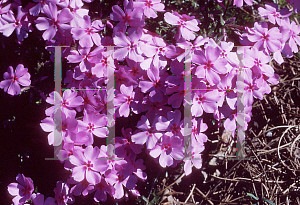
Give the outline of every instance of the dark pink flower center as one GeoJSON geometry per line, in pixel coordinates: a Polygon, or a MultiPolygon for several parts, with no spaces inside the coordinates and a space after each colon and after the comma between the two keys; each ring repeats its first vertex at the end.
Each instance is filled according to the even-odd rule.
{"type": "Polygon", "coordinates": [[[170,152],[172,149],[170,144],[163,143],[165,144],[162,145],[162,150],[163,148],[166,152],[170,152]]]}
{"type": "Polygon", "coordinates": [[[85,163],[85,167],[86,169],[91,170],[92,166],[93,168],[93,163],[92,165],[91,161],[87,161],[89,162],[85,163]]]}
{"type": "Polygon", "coordinates": [[[204,64],[204,68],[207,69],[211,69],[213,66],[212,62],[209,60],[205,63],[204,64]]]}
{"type": "Polygon", "coordinates": [[[153,5],[151,0],[147,0],[145,3],[145,6],[151,8],[153,5]]]}
{"type": "Polygon", "coordinates": [[[128,104],[130,104],[133,100],[133,98],[129,96],[126,98],[127,105],[128,104]]]}
{"type": "Polygon", "coordinates": [[[139,74],[139,70],[136,68],[134,66],[130,72],[133,76],[137,76],[135,75],[139,74]]]}
{"type": "Polygon", "coordinates": [[[11,82],[14,82],[18,80],[18,77],[14,76],[11,76],[11,82]]]}
{"type": "Polygon", "coordinates": [[[197,100],[199,105],[200,103],[201,105],[202,101],[204,101],[205,97],[203,96],[198,96],[197,98],[196,96],[196,102],[197,100]]]}
{"type": "Polygon", "coordinates": [[[269,34],[262,34],[264,35],[260,37],[264,40],[269,40],[269,34]]]}
{"type": "Polygon", "coordinates": [[[65,107],[67,107],[69,104],[70,103],[65,101],[67,100],[63,100],[62,105],[65,107]]]}
{"type": "Polygon", "coordinates": [[[94,33],[93,29],[92,28],[88,28],[84,31],[89,35],[90,35],[94,33]]]}
{"type": "Polygon", "coordinates": [[[87,127],[87,130],[90,132],[94,131],[94,124],[93,123],[89,123],[87,127]]]}
{"type": "Polygon", "coordinates": [[[179,126],[175,124],[174,124],[170,126],[170,129],[173,134],[179,133],[180,130],[180,126],[179,126]]]}
{"type": "Polygon", "coordinates": [[[260,60],[256,58],[255,61],[255,65],[259,67],[263,66],[262,65],[261,61],[260,60]]]}
{"type": "Polygon", "coordinates": [[[122,18],[124,21],[125,22],[129,23],[130,22],[130,18],[131,18],[126,12],[125,16],[122,17],[122,18]]]}

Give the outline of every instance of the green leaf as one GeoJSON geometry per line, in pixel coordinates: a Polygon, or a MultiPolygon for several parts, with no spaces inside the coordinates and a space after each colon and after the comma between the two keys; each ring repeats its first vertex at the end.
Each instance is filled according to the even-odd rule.
{"type": "Polygon", "coordinates": [[[256,200],[257,200],[259,199],[252,194],[251,193],[247,193],[247,196],[249,196],[255,199],[256,200]]]}
{"type": "Polygon", "coordinates": [[[222,26],[225,24],[222,14],[220,16],[220,22],[222,26]]]}

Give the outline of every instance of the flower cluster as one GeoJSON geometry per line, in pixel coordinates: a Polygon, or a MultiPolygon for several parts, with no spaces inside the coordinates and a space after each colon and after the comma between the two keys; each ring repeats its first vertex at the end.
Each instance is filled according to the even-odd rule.
{"type": "MultiPolygon", "coordinates": [[[[199,170],[202,166],[201,153],[208,138],[205,133],[208,127],[203,118],[204,113],[210,113],[227,130],[234,134],[238,123],[244,131],[251,118],[251,110],[254,98],[262,100],[264,95],[271,92],[270,84],[278,84],[278,76],[269,64],[272,55],[279,64],[283,62],[282,54],[289,57],[298,51],[300,27],[288,18],[291,13],[284,9],[279,11],[275,4],[271,4],[259,9],[259,14],[269,19],[270,23],[279,25],[268,29],[268,22],[256,22],[253,28],[245,28],[245,33],[241,34],[240,39],[244,47],[235,51],[233,42],[216,42],[213,38],[198,36],[200,21],[194,17],[172,11],[166,12],[161,0],[125,0],[122,7],[114,5],[109,19],[117,24],[112,29],[112,36],[104,36],[102,31],[113,26],[110,22],[91,18],[83,5],[91,1],[71,0],[36,0],[34,4],[28,4],[24,9],[17,0],[14,5],[0,1],[0,32],[5,36],[9,36],[15,31],[19,41],[24,40],[33,29],[32,24],[38,30],[43,32],[42,37],[48,45],[65,45],[74,47],[71,51],[63,47],[63,57],[75,68],[67,71],[64,81],[67,88],[62,95],[54,90],[45,101],[53,106],[44,111],[47,117],[40,123],[41,128],[48,133],[48,144],[63,147],[55,152],[66,170],[70,171],[70,176],[67,182],[57,182],[57,186],[54,190],[56,198],[45,198],[41,193],[33,193],[33,181],[19,173],[17,180],[19,184],[13,183],[8,186],[9,193],[14,196],[13,204],[23,204],[30,199],[36,204],[65,204],[74,202],[74,196],[93,194],[96,202],[107,200],[108,195],[116,199],[132,194],[138,197],[137,181],[147,179],[142,159],[137,158],[145,146],[147,151],[162,167],[175,166],[180,163],[184,163],[184,173],[190,175],[193,166],[199,170]],[[142,116],[135,123],[136,130],[122,127],[122,136],[115,136],[115,145],[110,144],[98,146],[94,143],[95,137],[102,138],[108,137],[111,125],[109,116],[113,115],[108,108],[110,103],[114,104],[116,121],[119,117],[142,116]],[[157,18],[157,12],[164,12],[164,19],[166,23],[177,27],[176,45],[170,45],[161,37],[146,29],[145,18],[157,18]],[[186,117],[181,108],[190,103],[192,126],[186,127],[186,117]],[[111,90],[105,90],[109,83],[111,70],[113,70],[115,83],[113,100],[108,94],[111,90]],[[192,92],[190,102],[185,98],[187,86],[191,86],[192,92]],[[185,84],[185,77],[191,77],[192,85],[185,84]],[[188,63],[191,68],[190,72],[186,71],[188,63]],[[241,101],[243,106],[237,106],[241,101]],[[186,56],[190,55],[191,61],[186,56]]],[[[4,74],[4,80],[0,84],[4,91],[12,95],[20,94],[20,85],[30,86],[30,75],[21,63],[14,72],[12,66],[4,74]]],[[[239,7],[243,5],[243,0],[235,0],[233,4],[239,7]]],[[[253,0],[244,0],[248,5],[252,5],[253,0]]]]}

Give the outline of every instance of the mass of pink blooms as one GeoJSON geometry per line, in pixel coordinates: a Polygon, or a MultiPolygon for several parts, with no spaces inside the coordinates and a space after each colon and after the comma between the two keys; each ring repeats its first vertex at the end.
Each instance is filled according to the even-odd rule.
{"type": "MultiPolygon", "coordinates": [[[[255,22],[253,28],[244,27],[244,33],[240,34],[240,42],[245,46],[242,54],[233,51],[234,43],[224,41],[216,42],[211,38],[199,36],[198,32],[201,28],[201,21],[192,16],[171,11],[164,11],[165,7],[161,0],[125,0],[123,9],[117,5],[113,6],[109,21],[92,20],[84,6],[92,0],[35,0],[24,8],[18,0],[11,3],[0,0],[0,33],[7,37],[14,35],[21,42],[37,29],[42,32],[42,37],[48,45],[64,45],[74,47],[71,51],[66,48],[62,48],[63,57],[71,64],[76,64],[75,70],[68,70],[64,82],[68,89],[60,93],[53,91],[46,100],[50,107],[45,111],[46,117],[40,123],[41,128],[48,133],[49,145],[57,146],[62,145],[62,149],[57,151],[57,155],[70,175],[68,181],[58,181],[55,190],[55,198],[44,198],[43,194],[34,192],[33,180],[19,173],[16,182],[8,185],[8,191],[13,197],[13,204],[18,205],[24,204],[31,199],[34,205],[60,205],[74,203],[74,196],[93,194],[95,202],[106,201],[108,196],[117,199],[125,197],[130,193],[136,196],[140,195],[137,189],[137,180],[147,181],[144,162],[139,156],[144,147],[161,167],[174,167],[182,161],[184,165],[185,175],[191,174],[193,167],[199,170],[202,166],[201,152],[205,149],[205,143],[208,138],[204,133],[208,128],[202,118],[204,113],[211,113],[220,124],[234,135],[239,118],[243,116],[245,121],[242,129],[247,130],[247,124],[251,118],[251,109],[254,99],[263,99],[263,95],[271,92],[270,84],[278,84],[278,77],[269,63],[273,57],[281,65],[284,56],[291,57],[298,51],[300,26],[287,17],[293,13],[286,8],[279,10],[277,4],[268,4],[258,9],[259,13],[267,21],[255,22]],[[105,138],[109,135],[107,111],[107,93],[104,89],[107,83],[107,72],[112,67],[115,73],[115,95],[114,100],[116,121],[119,117],[142,114],[139,120],[134,122],[136,129],[122,127],[122,136],[115,136],[115,145],[110,144],[99,146],[94,144],[95,138],[105,138]],[[191,137],[189,146],[185,148],[184,114],[180,108],[186,105],[185,94],[185,51],[188,47],[191,51],[192,89],[191,104],[192,128],[189,133],[191,137]],[[163,12],[165,22],[178,29],[174,38],[177,44],[169,45],[162,37],[145,29],[145,18],[156,19],[158,12],[163,12]],[[237,107],[237,87],[243,87],[244,111],[237,107]],[[113,36],[101,36],[102,29],[113,29],[113,36]],[[56,105],[58,101],[61,112],[61,119],[55,118],[56,105]],[[236,81],[241,72],[245,77],[244,81],[236,81]],[[55,133],[60,133],[62,137],[56,140],[55,133]],[[107,48],[114,45],[114,53],[107,48]],[[77,117],[83,112],[83,117],[77,117]]],[[[0,88],[11,95],[19,95],[21,91],[20,85],[26,87],[31,85],[29,70],[20,64],[14,69],[11,65],[3,75],[4,80],[0,82],[0,88]]],[[[298,12],[300,3],[296,0],[288,0],[294,7],[294,11],[298,12]]],[[[244,0],[234,0],[233,4],[238,7],[243,6],[244,0]]],[[[254,0],[245,0],[246,5],[252,5],[254,0]]]]}

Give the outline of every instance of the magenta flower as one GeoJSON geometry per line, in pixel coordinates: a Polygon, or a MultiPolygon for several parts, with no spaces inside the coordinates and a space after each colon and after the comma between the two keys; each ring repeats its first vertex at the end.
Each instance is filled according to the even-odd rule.
{"type": "Polygon", "coordinates": [[[299,51],[298,47],[300,44],[300,36],[298,36],[300,32],[300,26],[298,25],[293,21],[290,22],[289,18],[285,18],[287,19],[282,20],[280,29],[282,34],[283,42],[286,42],[288,39],[288,44],[286,44],[286,47],[289,47],[292,52],[296,53],[299,51]]]}
{"type": "Polygon", "coordinates": [[[113,39],[115,45],[121,47],[114,52],[114,56],[118,61],[122,61],[123,60],[128,56],[128,58],[134,61],[139,62],[143,61],[143,57],[141,56],[142,52],[140,49],[139,40],[141,38],[142,34],[141,30],[132,28],[131,27],[128,31],[128,36],[121,32],[116,33],[113,39]]]}
{"type": "Polygon", "coordinates": [[[191,17],[184,14],[182,16],[180,15],[176,12],[170,13],[171,12],[167,12],[164,14],[164,18],[166,22],[172,25],[177,25],[179,26],[178,31],[179,32],[177,38],[176,36],[177,41],[181,36],[187,40],[194,40],[196,36],[195,35],[193,32],[196,32],[200,30],[199,26],[198,28],[198,23],[199,23],[195,18],[194,16],[191,17]]]}
{"type": "Polygon", "coordinates": [[[236,5],[238,7],[242,7],[243,6],[243,2],[245,1],[246,4],[252,6],[253,5],[253,1],[255,0],[235,0],[234,1],[233,5],[236,5]]]}
{"type": "Polygon", "coordinates": [[[281,18],[289,17],[292,13],[292,11],[288,11],[290,10],[288,8],[284,8],[279,11],[278,10],[278,4],[272,3],[268,3],[270,4],[265,4],[265,9],[261,7],[258,8],[258,11],[261,16],[266,17],[267,17],[272,24],[274,24],[277,22],[278,25],[281,25],[281,18]]]}
{"type": "Polygon", "coordinates": [[[200,120],[192,119],[192,136],[194,136],[194,137],[197,141],[198,142],[202,144],[206,142],[207,142],[208,137],[202,132],[205,132],[208,128],[208,127],[206,123],[204,123],[202,118],[198,119],[200,120]]]}
{"type": "Polygon", "coordinates": [[[165,7],[164,4],[161,3],[161,0],[138,0],[134,2],[133,3],[134,8],[143,8],[145,16],[149,18],[156,18],[157,16],[156,12],[155,11],[163,12],[165,7]]]}
{"type": "Polygon", "coordinates": [[[55,198],[56,203],[57,201],[57,205],[66,205],[74,202],[75,200],[73,196],[72,196],[70,192],[69,185],[65,183],[61,182],[63,181],[58,181],[56,184],[56,188],[54,188],[55,198]]]}
{"type": "Polygon", "coordinates": [[[75,150],[75,152],[70,157],[70,162],[75,165],[77,166],[73,168],[72,176],[76,181],[80,182],[85,179],[90,183],[94,185],[101,182],[101,176],[99,172],[103,173],[104,172],[106,171],[108,167],[108,163],[106,159],[102,159],[98,158],[100,151],[98,147],[87,146],[83,152],[80,150],[75,150]]]}
{"type": "Polygon", "coordinates": [[[159,157],[159,162],[162,167],[170,166],[173,165],[173,160],[182,160],[184,156],[183,151],[182,141],[178,136],[174,136],[170,137],[170,136],[164,134],[162,137],[162,141],[155,146],[151,151],[150,149],[150,155],[155,158],[159,157]]]}
{"type": "MultiPolygon", "coordinates": [[[[164,67],[167,65],[167,60],[165,57],[165,51],[167,46],[163,39],[158,37],[155,37],[153,36],[150,41],[146,42],[147,43],[142,43],[141,49],[144,55],[146,55],[148,58],[144,60],[141,64],[141,68],[144,70],[146,70],[152,66],[159,68],[164,67]]],[[[147,34],[143,34],[144,37],[147,34]]]]}
{"type": "Polygon", "coordinates": [[[34,205],[56,205],[55,200],[55,199],[51,197],[47,197],[45,201],[44,199],[44,195],[40,193],[36,193],[38,194],[32,194],[31,200],[32,199],[34,205]]]}
{"type": "Polygon", "coordinates": [[[218,91],[217,90],[209,91],[202,90],[198,91],[198,89],[195,93],[193,100],[193,104],[191,108],[192,115],[196,117],[198,117],[202,116],[203,112],[203,110],[207,113],[214,113],[217,109],[217,103],[219,99],[218,91]]]}
{"type": "Polygon", "coordinates": [[[115,188],[108,183],[105,179],[106,178],[102,177],[100,183],[96,184],[94,189],[96,190],[94,197],[94,199],[96,202],[105,201],[107,200],[107,193],[111,196],[113,196],[115,193],[115,188]]]}
{"type": "Polygon", "coordinates": [[[65,8],[60,11],[57,10],[57,6],[55,4],[49,3],[49,5],[45,5],[43,9],[44,14],[48,17],[41,17],[37,18],[35,22],[36,24],[37,29],[41,31],[45,29],[45,31],[42,36],[44,40],[50,41],[56,34],[58,30],[61,34],[63,34],[71,29],[70,25],[66,24],[66,23],[70,22],[73,18],[73,17],[68,8],[65,8]]]}
{"type": "Polygon", "coordinates": [[[132,141],[136,143],[137,144],[145,144],[146,142],[147,148],[148,149],[152,149],[155,145],[162,135],[162,133],[157,132],[154,126],[150,126],[150,123],[148,119],[143,115],[137,125],[137,128],[143,131],[144,132],[139,132],[131,136],[132,141]]]}
{"type": "Polygon", "coordinates": [[[184,167],[184,171],[186,176],[190,174],[192,171],[192,164],[198,169],[200,169],[202,166],[202,158],[200,153],[204,150],[205,147],[204,147],[203,143],[196,142],[192,142],[192,144],[189,144],[189,147],[187,149],[188,156],[185,157],[183,161],[185,162],[184,167]]]}
{"type": "Polygon", "coordinates": [[[7,22],[3,25],[0,24],[0,32],[2,32],[4,36],[8,37],[12,34],[14,30],[16,30],[17,38],[20,42],[21,41],[25,40],[23,39],[28,37],[28,31],[31,31],[30,24],[26,16],[27,12],[21,7],[23,6],[18,6],[18,12],[16,17],[15,17],[13,12],[10,10],[5,14],[2,15],[2,19],[7,22]]]}
{"type": "Polygon", "coordinates": [[[99,34],[97,32],[101,31],[102,30],[104,26],[103,26],[101,21],[97,20],[92,23],[90,17],[87,15],[85,15],[79,25],[79,27],[72,28],[71,33],[73,34],[73,38],[76,40],[79,40],[79,43],[81,47],[92,47],[94,44],[95,42],[95,45],[100,46],[101,44],[101,38],[99,34]]]}
{"type": "Polygon", "coordinates": [[[85,132],[89,139],[89,144],[92,144],[93,142],[93,134],[98,137],[103,138],[107,137],[107,127],[106,129],[107,120],[106,115],[102,114],[87,113],[87,111],[84,111],[84,115],[83,120],[84,121],[78,120],[78,131],[81,132],[85,132]]]}
{"type": "Polygon", "coordinates": [[[23,204],[28,200],[30,199],[34,189],[34,185],[32,179],[28,177],[26,177],[22,174],[18,174],[16,178],[16,179],[18,183],[10,183],[7,188],[8,188],[8,192],[13,196],[15,196],[12,201],[14,202],[14,205],[18,205],[23,204]]]}
{"type": "Polygon", "coordinates": [[[77,96],[78,92],[76,91],[72,91],[69,89],[70,90],[65,90],[62,97],[61,96],[58,92],[54,91],[50,93],[48,98],[46,100],[47,103],[54,105],[54,106],[51,107],[45,110],[46,115],[52,117],[54,116],[55,103],[55,102],[61,105],[60,106],[61,111],[65,113],[66,117],[73,116],[77,115],[76,114],[76,112],[73,108],[83,105],[83,100],[81,96],[77,96]]]}
{"type": "Polygon", "coordinates": [[[279,39],[283,36],[282,35],[277,27],[274,27],[269,30],[268,31],[268,26],[266,22],[263,22],[259,23],[255,22],[254,24],[255,30],[254,29],[250,29],[248,30],[249,34],[248,33],[248,38],[251,42],[255,42],[254,47],[255,47],[259,50],[264,50],[267,52],[272,51],[270,52],[275,52],[281,48],[281,43],[279,39]]]}
{"type": "Polygon", "coordinates": [[[254,72],[255,75],[253,76],[257,76],[258,78],[262,75],[260,74],[266,74],[271,75],[274,73],[274,69],[269,64],[270,60],[271,62],[271,58],[268,54],[267,56],[263,51],[258,51],[256,47],[251,48],[253,49],[248,49],[245,51],[245,55],[242,61],[245,66],[251,68],[256,71],[258,71],[259,72],[254,72]]]}
{"type": "Polygon", "coordinates": [[[30,74],[28,73],[28,69],[26,68],[21,64],[19,64],[16,68],[16,69],[15,73],[12,66],[9,66],[8,71],[3,74],[3,76],[4,80],[0,82],[0,88],[3,89],[4,89],[4,91],[11,95],[16,95],[20,94],[21,90],[19,83],[20,84],[23,86],[30,86],[31,82],[30,78],[30,74]]]}
{"type": "Polygon", "coordinates": [[[130,112],[130,105],[133,101],[135,93],[134,91],[133,93],[133,86],[130,86],[128,87],[123,84],[120,87],[120,89],[121,93],[120,93],[115,97],[114,102],[115,106],[119,107],[118,108],[118,111],[120,116],[128,117],[130,112]]]}
{"type": "Polygon", "coordinates": [[[159,76],[159,69],[155,67],[152,67],[147,70],[147,74],[150,80],[151,81],[148,80],[140,81],[139,86],[140,87],[142,92],[145,93],[150,92],[149,94],[149,98],[151,102],[161,102],[163,99],[163,93],[165,93],[165,84],[164,84],[166,76],[166,72],[165,75],[159,76]]]}
{"type": "Polygon", "coordinates": [[[212,85],[217,84],[219,83],[221,79],[219,75],[220,74],[225,74],[227,71],[226,63],[227,65],[227,60],[223,58],[220,58],[220,54],[221,52],[219,48],[215,48],[210,46],[206,46],[205,52],[196,50],[194,55],[193,62],[199,65],[196,70],[195,75],[199,78],[206,78],[208,82],[212,85]]]}
{"type": "Polygon", "coordinates": [[[143,17],[143,9],[141,8],[135,8],[133,11],[133,0],[124,0],[124,6],[125,14],[124,12],[118,5],[114,5],[112,8],[113,13],[110,14],[110,16],[111,20],[116,21],[120,21],[114,28],[114,33],[119,32],[125,33],[128,24],[129,25],[132,27],[143,27],[145,24],[143,17]]]}
{"type": "Polygon", "coordinates": [[[56,4],[60,1],[56,0],[34,0],[32,1],[37,2],[37,4],[31,8],[29,9],[29,13],[34,16],[38,16],[43,9],[44,6],[50,4],[50,3],[55,4],[56,4]]]}

